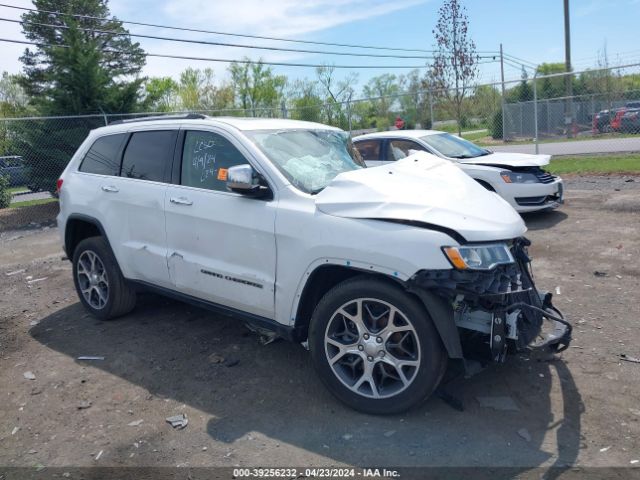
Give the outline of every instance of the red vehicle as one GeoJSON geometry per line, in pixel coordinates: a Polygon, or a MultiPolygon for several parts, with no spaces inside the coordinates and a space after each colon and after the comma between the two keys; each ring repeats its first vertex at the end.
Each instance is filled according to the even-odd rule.
{"type": "Polygon", "coordinates": [[[635,109],[640,108],[640,101],[635,101],[631,102],[627,102],[625,106],[615,110],[615,114],[611,120],[611,129],[614,131],[619,132],[623,131],[622,119],[626,112],[631,109],[635,109]]]}
{"type": "Polygon", "coordinates": [[[405,126],[405,122],[404,121],[400,116],[396,117],[395,124],[396,129],[400,130],[404,129],[405,126]]]}
{"type": "Polygon", "coordinates": [[[611,120],[611,128],[612,130],[617,132],[621,130],[621,121],[623,116],[627,109],[624,107],[616,110],[615,109],[615,113],[611,120]]]}

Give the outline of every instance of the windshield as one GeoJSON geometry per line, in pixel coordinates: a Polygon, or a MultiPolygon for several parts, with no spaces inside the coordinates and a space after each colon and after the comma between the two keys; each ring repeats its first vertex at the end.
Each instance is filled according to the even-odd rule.
{"type": "Polygon", "coordinates": [[[429,145],[446,157],[461,159],[468,158],[473,158],[490,154],[491,152],[457,136],[447,133],[440,133],[421,137],[421,140],[429,145]]]}
{"type": "Polygon", "coordinates": [[[340,173],[361,168],[365,166],[352,144],[349,136],[346,132],[330,130],[262,130],[244,132],[293,185],[306,193],[315,194],[322,190],[340,173]]]}

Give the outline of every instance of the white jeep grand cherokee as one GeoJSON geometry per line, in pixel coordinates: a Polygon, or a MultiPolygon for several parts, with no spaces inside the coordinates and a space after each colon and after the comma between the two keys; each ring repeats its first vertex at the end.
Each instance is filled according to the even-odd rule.
{"type": "Polygon", "coordinates": [[[346,132],[319,124],[273,119],[210,118],[197,114],[122,122],[92,131],[73,157],[58,182],[61,209],[58,221],[64,247],[73,264],[73,277],[81,302],[96,317],[107,320],[127,313],[134,308],[137,290],[148,289],[236,317],[260,329],[308,345],[317,373],[334,395],[356,409],[372,413],[400,412],[425,399],[438,387],[449,359],[460,360],[503,361],[507,352],[527,348],[539,335],[545,319],[554,327],[540,344],[558,350],[568,347],[571,327],[551,305],[550,295],[537,292],[530,275],[523,221],[505,201],[485,189],[451,163],[422,152],[384,167],[365,168],[346,132]]]}

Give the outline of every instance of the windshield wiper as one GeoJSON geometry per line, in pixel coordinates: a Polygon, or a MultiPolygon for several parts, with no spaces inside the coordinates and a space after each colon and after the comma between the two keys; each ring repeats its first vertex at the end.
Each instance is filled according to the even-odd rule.
{"type": "Polygon", "coordinates": [[[484,151],[484,152],[474,155],[460,154],[462,155],[451,156],[451,158],[460,159],[470,159],[477,158],[479,157],[488,155],[492,153],[493,152],[488,151],[484,151]]]}
{"type": "Polygon", "coordinates": [[[322,188],[315,189],[310,191],[309,193],[312,195],[315,195],[321,192],[326,187],[322,187],[322,188]]]}

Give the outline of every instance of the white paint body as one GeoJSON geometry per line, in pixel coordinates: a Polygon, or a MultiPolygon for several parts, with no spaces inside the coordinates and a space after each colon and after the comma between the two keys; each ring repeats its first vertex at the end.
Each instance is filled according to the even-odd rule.
{"type": "MultiPolygon", "coordinates": [[[[380,132],[357,136],[354,142],[372,139],[387,140],[405,140],[415,142],[418,148],[453,163],[474,179],[485,182],[501,197],[507,201],[516,211],[523,213],[557,208],[561,205],[559,201],[549,199],[538,205],[520,205],[515,198],[549,197],[558,195],[562,198],[563,192],[563,180],[559,177],[555,177],[552,183],[506,183],[499,174],[505,170],[509,171],[516,167],[543,167],[550,163],[551,155],[536,155],[517,153],[493,152],[488,155],[476,158],[466,159],[456,159],[448,157],[424,141],[422,137],[444,133],[439,131],[423,130],[400,130],[396,131],[380,132]]],[[[394,162],[386,160],[368,160],[367,165],[372,167],[394,162]]]]}
{"type": "Polygon", "coordinates": [[[72,213],[96,218],[102,225],[124,276],[129,279],[142,281],[289,325],[294,323],[300,296],[311,273],[320,265],[333,264],[382,273],[405,281],[422,269],[452,269],[440,248],[459,245],[451,236],[441,231],[384,220],[424,222],[457,232],[469,242],[509,240],[524,235],[525,224],[507,202],[489,192],[451,163],[422,152],[390,166],[352,171],[338,175],[319,195],[310,195],[292,186],[243,132],[264,129],[333,129],[324,125],[283,120],[209,119],[200,120],[166,120],[114,125],[92,131],[63,172],[58,221],[63,242],[67,220],[72,213]],[[237,193],[216,191],[157,182],[83,173],[78,171],[81,160],[96,138],[105,134],[138,131],[148,129],[192,129],[217,132],[234,144],[254,168],[264,176],[273,194],[271,201],[250,198],[237,193]],[[177,198],[188,201],[180,205],[170,201],[177,198]],[[103,187],[115,187],[115,191],[105,191],[103,187]]]}

